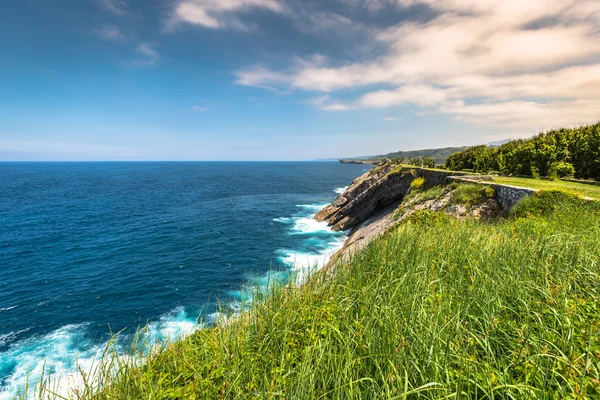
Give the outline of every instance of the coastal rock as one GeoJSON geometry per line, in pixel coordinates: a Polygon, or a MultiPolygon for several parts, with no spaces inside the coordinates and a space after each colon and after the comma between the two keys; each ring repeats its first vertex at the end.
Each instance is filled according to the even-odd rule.
{"type": "Polygon", "coordinates": [[[393,163],[386,161],[379,164],[370,171],[353,181],[347,190],[335,199],[333,203],[316,214],[315,219],[319,221],[326,221],[335,231],[346,230],[354,227],[391,205],[400,202],[409,191],[410,185],[416,176],[414,170],[404,169],[393,163]]]}

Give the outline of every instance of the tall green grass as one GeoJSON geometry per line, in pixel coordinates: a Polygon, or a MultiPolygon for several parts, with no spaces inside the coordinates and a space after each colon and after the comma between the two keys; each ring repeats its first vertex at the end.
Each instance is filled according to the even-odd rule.
{"type": "Polygon", "coordinates": [[[349,264],[313,277],[302,287],[277,288],[256,303],[252,311],[226,324],[203,330],[148,357],[140,368],[108,351],[96,381],[79,397],[101,399],[441,399],[600,398],[600,205],[565,195],[543,192],[522,202],[507,219],[490,224],[472,220],[457,220],[441,214],[436,217],[414,215],[358,254],[349,264]]]}

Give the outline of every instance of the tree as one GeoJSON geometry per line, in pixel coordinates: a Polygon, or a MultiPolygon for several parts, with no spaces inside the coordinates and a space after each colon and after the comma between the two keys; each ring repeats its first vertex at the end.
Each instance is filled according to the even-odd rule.
{"type": "Polygon", "coordinates": [[[433,158],[428,156],[423,156],[421,159],[422,165],[425,167],[430,168],[434,168],[435,166],[435,162],[433,158]]]}
{"type": "Polygon", "coordinates": [[[416,166],[422,166],[422,161],[421,157],[409,157],[409,164],[416,166]]]}

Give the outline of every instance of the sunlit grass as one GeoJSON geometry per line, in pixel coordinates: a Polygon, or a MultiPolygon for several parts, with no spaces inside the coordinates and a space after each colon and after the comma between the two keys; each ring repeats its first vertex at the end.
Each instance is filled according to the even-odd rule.
{"type": "Polygon", "coordinates": [[[498,183],[535,189],[544,190],[559,190],[585,197],[600,199],[600,185],[587,184],[567,181],[555,181],[543,179],[524,178],[516,177],[494,177],[494,181],[498,183]]]}
{"type": "Polygon", "coordinates": [[[555,193],[543,194],[524,200],[506,220],[493,223],[454,219],[444,215],[409,218],[331,274],[319,274],[300,287],[275,288],[270,295],[258,300],[252,311],[229,323],[201,331],[151,356],[141,368],[108,351],[103,368],[99,369],[99,384],[80,394],[82,398],[111,399],[365,399],[444,398],[449,399],[600,398],[600,386],[600,205],[555,193]]]}

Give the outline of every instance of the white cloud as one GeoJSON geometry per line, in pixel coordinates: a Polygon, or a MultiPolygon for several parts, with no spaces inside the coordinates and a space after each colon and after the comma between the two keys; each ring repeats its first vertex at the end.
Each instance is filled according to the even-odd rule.
{"type": "Polygon", "coordinates": [[[105,10],[116,15],[121,16],[126,15],[129,11],[129,7],[124,0],[95,0],[98,5],[105,10]]]}
{"type": "Polygon", "coordinates": [[[330,111],[345,111],[353,109],[353,106],[349,104],[345,104],[341,102],[331,100],[329,95],[325,95],[312,99],[310,103],[319,108],[323,110],[330,111]]]}
{"type": "Polygon", "coordinates": [[[581,125],[600,121],[600,98],[563,101],[553,101],[545,103],[519,100],[489,103],[483,103],[468,105],[461,100],[446,104],[440,108],[440,112],[455,115],[458,119],[479,124],[523,129],[530,128],[542,130],[548,128],[581,125]]]}
{"type": "Polygon", "coordinates": [[[264,67],[258,66],[246,68],[235,72],[236,79],[235,82],[241,85],[261,87],[275,90],[273,86],[279,86],[287,81],[288,78],[285,74],[274,72],[264,67]]]}
{"type": "Polygon", "coordinates": [[[261,9],[279,13],[285,11],[283,6],[278,0],[180,0],[174,8],[173,19],[169,22],[170,28],[179,23],[187,23],[200,25],[212,29],[222,29],[229,28],[241,30],[251,29],[251,25],[245,23],[238,19],[235,14],[249,11],[253,9],[261,9]]]}
{"type": "Polygon", "coordinates": [[[126,40],[125,36],[119,28],[113,25],[106,25],[96,30],[96,33],[102,38],[108,40],[120,42],[126,40]]]}
{"type": "Polygon", "coordinates": [[[200,113],[206,112],[208,109],[209,108],[198,106],[199,105],[195,105],[191,107],[192,111],[200,113]]]}
{"type": "Polygon", "coordinates": [[[439,104],[445,100],[447,96],[444,90],[425,85],[406,85],[394,90],[383,90],[367,93],[360,98],[359,102],[360,106],[377,108],[394,106],[404,104],[416,104],[420,106],[433,106],[439,104]]]}
{"type": "Polygon", "coordinates": [[[361,89],[367,92],[340,103],[324,96],[312,101],[315,106],[327,110],[385,107],[413,104],[435,112],[447,113],[460,119],[509,127],[525,127],[528,118],[532,127],[538,128],[544,119],[551,125],[593,122],[600,117],[600,108],[593,109],[600,97],[600,0],[371,0],[364,2],[344,0],[349,4],[366,7],[372,12],[384,12],[385,8],[425,5],[438,14],[428,21],[405,21],[373,34],[373,46],[383,46],[386,50],[380,55],[364,61],[333,64],[324,62],[295,63],[285,71],[276,71],[263,66],[247,68],[237,72],[237,84],[335,94],[340,91],[361,89]],[[385,86],[391,89],[372,91],[371,86],[385,86]]]}
{"type": "Polygon", "coordinates": [[[383,120],[387,122],[397,121],[399,119],[395,117],[384,117],[383,120]]]}
{"type": "Polygon", "coordinates": [[[135,50],[137,57],[133,59],[130,63],[131,66],[136,67],[144,67],[153,66],[159,63],[160,57],[156,51],[151,44],[147,43],[141,43],[135,50]]]}

